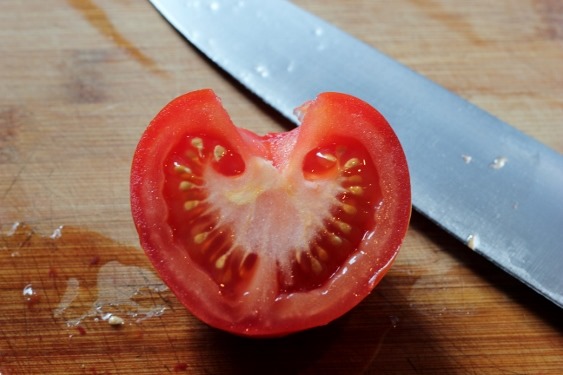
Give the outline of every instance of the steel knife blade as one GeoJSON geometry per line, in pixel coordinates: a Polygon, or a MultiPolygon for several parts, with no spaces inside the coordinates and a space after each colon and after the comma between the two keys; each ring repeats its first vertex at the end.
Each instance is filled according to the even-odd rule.
{"type": "Polygon", "coordinates": [[[559,306],[563,305],[563,156],[458,96],[319,18],[284,0],[149,0],[175,28],[212,61],[297,125],[298,121],[293,112],[294,108],[324,91],[338,91],[354,95],[372,104],[389,120],[404,148],[411,173],[413,207],[448,232],[559,306]]]}

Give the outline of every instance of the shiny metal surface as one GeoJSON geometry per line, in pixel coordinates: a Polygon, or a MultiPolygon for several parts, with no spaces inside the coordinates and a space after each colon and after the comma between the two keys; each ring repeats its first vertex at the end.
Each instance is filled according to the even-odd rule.
{"type": "Polygon", "coordinates": [[[472,248],[563,308],[563,156],[512,127],[322,20],[304,11],[287,1],[231,0],[150,0],[153,4],[174,27],[213,61],[270,105],[297,124],[293,109],[323,91],[337,91],[351,94],[370,102],[388,119],[402,142],[410,166],[414,207],[472,248]]]}

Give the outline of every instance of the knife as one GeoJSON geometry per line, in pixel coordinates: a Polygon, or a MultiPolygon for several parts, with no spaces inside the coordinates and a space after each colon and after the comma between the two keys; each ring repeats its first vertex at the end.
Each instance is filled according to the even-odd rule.
{"type": "Polygon", "coordinates": [[[315,16],[284,0],[150,0],[157,10],[185,37],[211,60],[271,106],[298,126],[298,120],[292,110],[324,91],[339,91],[359,97],[376,107],[390,122],[403,145],[411,173],[413,207],[470,247],[559,306],[563,308],[563,255],[563,156],[378,51],[315,16]]]}

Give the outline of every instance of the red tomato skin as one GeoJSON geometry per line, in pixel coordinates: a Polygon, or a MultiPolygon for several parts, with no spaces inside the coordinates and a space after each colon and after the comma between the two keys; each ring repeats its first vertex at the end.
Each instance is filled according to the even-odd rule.
{"type": "Polygon", "coordinates": [[[288,134],[259,136],[247,130],[236,128],[212,90],[199,90],[178,97],[164,107],[145,130],[135,151],[131,172],[131,205],[134,222],[143,248],[159,274],[182,303],[198,318],[209,325],[238,335],[257,337],[275,337],[327,324],[346,313],[364,299],[388,271],[396,257],[407,230],[411,211],[410,183],[406,159],[397,137],[383,116],[368,104],[351,96],[338,93],[324,93],[302,107],[303,116],[302,125],[288,134]],[[254,155],[273,161],[273,165],[299,169],[306,153],[317,145],[333,139],[354,137],[369,151],[378,171],[383,204],[375,213],[376,228],[366,236],[359,246],[354,262],[350,259],[320,290],[278,298],[266,297],[274,302],[262,312],[254,313],[244,311],[245,300],[231,301],[222,300],[220,290],[209,281],[207,275],[187,258],[177,256],[178,250],[172,240],[173,232],[166,224],[167,208],[159,194],[165,180],[159,169],[160,163],[173,147],[173,141],[189,134],[200,134],[226,140],[246,159],[254,155]],[[279,139],[288,150],[271,150],[279,139]]]}

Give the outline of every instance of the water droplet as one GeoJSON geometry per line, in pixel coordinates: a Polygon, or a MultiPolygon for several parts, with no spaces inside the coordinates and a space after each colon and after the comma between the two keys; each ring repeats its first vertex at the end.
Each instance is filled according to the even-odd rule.
{"type": "Polygon", "coordinates": [[[479,236],[476,234],[471,234],[467,237],[466,242],[467,245],[470,249],[475,250],[479,245],[479,236]]]}
{"type": "Polygon", "coordinates": [[[269,77],[270,73],[267,67],[263,65],[257,65],[255,69],[255,70],[262,78],[266,78],[269,77]]]}
{"type": "Polygon", "coordinates": [[[72,303],[78,296],[79,292],[79,280],[73,277],[72,277],[67,280],[67,286],[65,291],[59,303],[57,308],[53,310],[53,316],[59,318],[64,312],[72,303]]]}
{"type": "Polygon", "coordinates": [[[211,10],[215,12],[219,10],[220,8],[220,4],[218,2],[214,1],[212,2],[211,2],[209,6],[211,10]]]}
{"type": "Polygon", "coordinates": [[[35,305],[39,303],[41,298],[33,288],[32,284],[28,284],[23,288],[22,295],[23,295],[28,308],[28,309],[33,310],[35,306],[35,305]]]}
{"type": "Polygon", "coordinates": [[[15,222],[7,233],[7,236],[13,236],[19,228],[20,228],[21,224],[20,222],[15,222]]]}
{"type": "Polygon", "coordinates": [[[193,41],[197,41],[201,39],[201,34],[196,30],[188,30],[187,33],[188,38],[193,41]]]}
{"type": "Polygon", "coordinates": [[[50,236],[51,239],[57,239],[61,237],[62,235],[62,231],[63,227],[62,225],[58,227],[57,227],[50,236]]]}
{"type": "Polygon", "coordinates": [[[296,66],[295,61],[291,61],[287,66],[286,70],[288,73],[292,73],[294,71],[296,66]]]}
{"type": "Polygon", "coordinates": [[[314,33],[315,35],[320,37],[321,36],[324,34],[324,31],[322,27],[317,27],[314,29],[314,33]]]}
{"type": "Polygon", "coordinates": [[[506,164],[508,161],[508,159],[506,157],[502,156],[495,158],[491,164],[489,166],[492,168],[497,170],[503,168],[506,164]]]}
{"type": "MultiPolygon", "coordinates": [[[[124,265],[117,261],[109,261],[100,268],[97,275],[97,282],[98,292],[97,299],[92,305],[90,309],[78,317],[66,321],[68,326],[76,326],[87,318],[99,318],[103,321],[107,321],[117,313],[137,318],[136,323],[149,318],[162,315],[168,307],[161,305],[148,306],[139,303],[134,299],[144,295],[163,292],[168,289],[163,282],[147,269],[141,267],[124,265]]],[[[78,288],[78,282],[73,282],[69,279],[67,286],[68,300],[74,300],[73,294],[79,292],[73,288],[78,288]]],[[[59,304],[59,308],[64,307],[59,304]]]]}
{"type": "Polygon", "coordinates": [[[399,317],[393,315],[389,317],[391,322],[392,327],[395,328],[397,327],[400,320],[399,317]]]}
{"type": "Polygon", "coordinates": [[[201,4],[199,0],[189,0],[185,2],[185,6],[189,8],[190,7],[195,8],[199,8],[201,4]]]}
{"type": "Polygon", "coordinates": [[[308,103],[307,103],[303,105],[302,106],[295,109],[294,110],[294,114],[297,118],[299,122],[303,122],[302,121],[304,118],[306,111],[308,107],[308,103]]]}
{"type": "Polygon", "coordinates": [[[242,71],[240,74],[240,78],[243,84],[248,84],[251,82],[252,78],[252,73],[251,73],[247,71],[242,71]]]}
{"type": "Polygon", "coordinates": [[[25,296],[31,296],[35,294],[32,284],[28,284],[23,288],[22,295],[25,296]]]}

